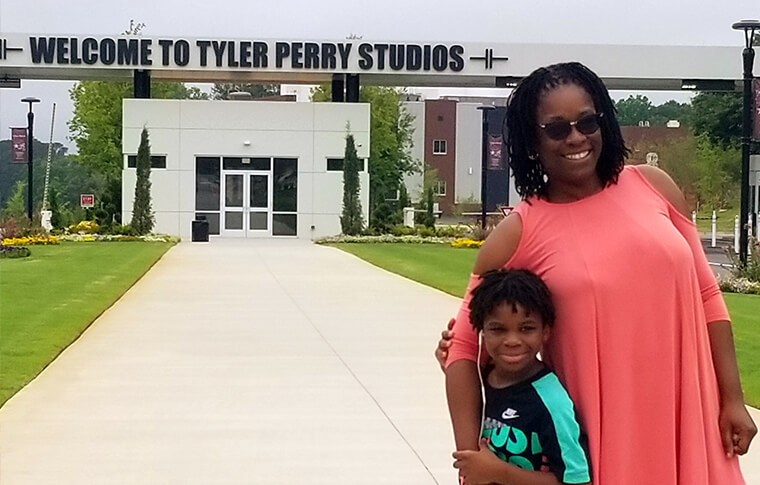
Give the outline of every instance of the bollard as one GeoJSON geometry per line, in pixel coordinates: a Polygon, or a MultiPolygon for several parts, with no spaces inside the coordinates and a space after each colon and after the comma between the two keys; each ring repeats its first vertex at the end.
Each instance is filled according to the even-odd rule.
{"type": "Polygon", "coordinates": [[[415,209],[412,207],[405,207],[403,210],[403,218],[404,226],[409,227],[414,227],[414,219],[415,209]]]}
{"type": "Polygon", "coordinates": [[[711,247],[714,247],[713,248],[717,246],[716,241],[716,235],[717,217],[716,212],[717,211],[713,210],[712,217],[712,228],[711,247]]]}
{"type": "Polygon", "coordinates": [[[735,215],[734,236],[734,247],[735,253],[739,254],[740,238],[740,232],[739,215],[735,215]]]}
{"type": "Polygon", "coordinates": [[[749,243],[747,246],[747,256],[751,256],[752,252],[751,249],[752,245],[751,241],[752,241],[753,234],[752,219],[753,218],[749,217],[748,222],[748,239],[749,243]]]}

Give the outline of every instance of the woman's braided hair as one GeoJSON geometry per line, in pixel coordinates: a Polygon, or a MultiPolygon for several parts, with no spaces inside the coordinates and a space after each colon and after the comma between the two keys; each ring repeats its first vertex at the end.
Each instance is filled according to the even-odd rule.
{"type": "Polygon", "coordinates": [[[577,62],[567,62],[539,68],[523,79],[511,94],[503,129],[507,147],[510,167],[515,178],[516,191],[524,198],[535,195],[542,197],[547,195],[547,183],[543,168],[535,153],[535,148],[538,144],[537,107],[542,95],[559,86],[567,84],[574,84],[584,89],[590,96],[598,113],[603,113],[600,122],[602,138],[602,149],[596,169],[598,175],[605,186],[616,183],[625,161],[630,152],[625,145],[615,114],[616,110],[607,90],[599,77],[585,66],[577,62]]]}

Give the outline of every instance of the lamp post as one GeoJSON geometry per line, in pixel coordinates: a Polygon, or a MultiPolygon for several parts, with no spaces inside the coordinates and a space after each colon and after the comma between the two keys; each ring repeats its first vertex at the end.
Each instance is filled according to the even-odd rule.
{"type": "Polygon", "coordinates": [[[743,265],[747,265],[749,204],[749,172],[750,150],[752,123],[752,88],[754,53],[753,44],[753,38],[756,31],[760,32],[760,20],[742,20],[731,25],[733,29],[745,31],[745,47],[742,52],[743,62],[743,125],[741,142],[742,148],[741,175],[740,233],[739,250],[740,261],[743,265]]]}
{"type": "Polygon", "coordinates": [[[27,214],[31,223],[33,219],[33,129],[34,115],[32,107],[33,103],[41,102],[39,99],[32,97],[27,97],[20,100],[29,104],[29,110],[27,116],[28,123],[27,130],[27,146],[28,180],[27,214]]]}
{"type": "Polygon", "coordinates": [[[486,227],[487,211],[487,180],[488,158],[488,152],[489,112],[495,109],[495,106],[486,105],[476,108],[482,112],[482,136],[481,169],[481,227],[484,231],[486,227]]]}

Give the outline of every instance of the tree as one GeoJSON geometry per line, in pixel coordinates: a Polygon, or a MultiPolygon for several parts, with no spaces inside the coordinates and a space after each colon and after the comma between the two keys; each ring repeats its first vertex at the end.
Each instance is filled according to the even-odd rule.
{"type": "Polygon", "coordinates": [[[17,218],[26,217],[26,205],[24,193],[26,188],[26,184],[19,180],[16,184],[12,194],[9,198],[6,206],[2,211],[2,219],[11,218],[15,219],[17,218]]]}
{"type": "MultiPolygon", "coordinates": [[[[363,86],[360,90],[360,102],[370,103],[370,154],[368,164],[368,170],[370,177],[370,219],[369,223],[371,228],[380,229],[386,227],[395,220],[401,220],[401,207],[386,200],[386,195],[400,189],[404,175],[419,172],[421,163],[410,156],[413,132],[413,116],[406,111],[400,100],[402,91],[392,87],[363,86]]],[[[312,89],[312,101],[318,102],[331,101],[331,85],[325,84],[312,89]]]]}
{"type": "Polygon", "coordinates": [[[619,124],[623,126],[636,126],[641,122],[650,122],[651,120],[653,106],[651,102],[646,96],[640,95],[631,95],[627,98],[619,100],[614,104],[617,110],[617,116],[619,124]]]}
{"type": "Polygon", "coordinates": [[[50,187],[48,195],[48,207],[51,212],[51,224],[54,229],[62,229],[65,224],[62,216],[61,209],[58,192],[55,187],[50,187]]]}
{"type": "Polygon", "coordinates": [[[280,86],[272,84],[233,83],[215,83],[212,88],[211,93],[211,98],[217,100],[223,100],[228,99],[229,94],[232,92],[247,92],[251,94],[252,98],[259,98],[280,95],[280,86]]]}
{"type": "Polygon", "coordinates": [[[615,106],[617,110],[617,117],[621,126],[638,126],[640,122],[648,122],[650,126],[666,126],[667,122],[671,120],[678,120],[684,126],[689,126],[691,122],[691,106],[687,103],[679,103],[674,100],[670,100],[658,106],[654,106],[646,96],[640,95],[631,95],[627,98],[616,101],[615,106]]]}
{"type": "Polygon", "coordinates": [[[676,120],[680,122],[681,126],[687,127],[692,125],[692,119],[691,115],[692,109],[691,105],[687,103],[679,103],[674,100],[670,100],[662,104],[653,107],[651,111],[651,126],[665,126],[669,120],[676,120]]]}
{"type": "Polygon", "coordinates": [[[423,221],[424,226],[428,228],[433,228],[435,224],[434,205],[434,196],[433,189],[432,185],[428,185],[425,189],[425,211],[423,221]]]}
{"type": "MultiPolygon", "coordinates": [[[[122,100],[132,96],[132,82],[83,81],[76,84],[70,91],[73,108],[72,118],[68,123],[70,134],[69,138],[77,144],[78,154],[73,156],[75,160],[99,175],[102,179],[96,198],[100,201],[96,213],[101,224],[109,224],[113,221],[121,221],[121,175],[123,164],[121,131],[122,127],[122,100]]],[[[154,99],[184,99],[188,97],[188,90],[184,84],[175,82],[151,82],[151,94],[154,99]]]]}
{"type": "Polygon", "coordinates": [[[692,108],[693,128],[696,135],[704,135],[713,143],[725,148],[740,146],[742,126],[742,112],[743,102],[742,93],[732,92],[699,92],[692,101],[692,108]]]}
{"type": "Polygon", "coordinates": [[[359,198],[359,174],[358,176],[360,162],[357,155],[354,138],[350,133],[346,137],[346,145],[344,158],[343,175],[343,201],[342,214],[340,220],[343,234],[350,235],[357,235],[361,233],[363,226],[363,221],[361,205],[359,198]]]}
{"type": "Polygon", "coordinates": [[[707,135],[704,134],[698,137],[696,158],[699,177],[697,184],[700,202],[708,205],[714,209],[718,209],[733,205],[737,199],[741,173],[739,161],[741,157],[739,147],[732,148],[713,143],[707,135]]]}
{"type": "Polygon", "coordinates": [[[139,235],[144,235],[150,233],[154,226],[154,215],[151,206],[151,184],[150,179],[151,161],[149,137],[147,129],[143,128],[141,135],[141,139],[137,154],[136,167],[136,179],[132,221],[131,225],[134,231],[139,235]]]}

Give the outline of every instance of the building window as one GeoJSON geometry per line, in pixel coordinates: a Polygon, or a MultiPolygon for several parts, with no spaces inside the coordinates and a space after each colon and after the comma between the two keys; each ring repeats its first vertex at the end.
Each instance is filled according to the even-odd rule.
{"type": "Polygon", "coordinates": [[[434,195],[439,196],[445,196],[446,194],[446,181],[445,181],[440,180],[435,182],[435,184],[433,188],[434,195]]]}
{"type": "Polygon", "coordinates": [[[273,187],[272,236],[297,236],[297,193],[298,171],[298,160],[294,158],[274,158],[273,187]]]}
{"type": "MultiPolygon", "coordinates": [[[[343,171],[344,159],[342,158],[327,158],[327,171],[343,171]]],[[[359,172],[365,171],[365,159],[359,159],[359,172]]]]}
{"type": "Polygon", "coordinates": [[[385,196],[385,200],[388,201],[398,201],[400,197],[400,190],[398,189],[394,189],[388,191],[385,196]]]}
{"type": "MultiPolygon", "coordinates": [[[[166,155],[151,155],[151,169],[166,169],[166,155]]],[[[127,155],[127,168],[136,168],[136,162],[137,155],[127,155]]]]}
{"type": "Polygon", "coordinates": [[[433,140],[433,154],[438,155],[443,155],[447,154],[447,141],[445,140],[433,140]]]}
{"type": "Polygon", "coordinates": [[[248,157],[223,157],[223,170],[249,170],[270,171],[271,159],[267,158],[256,157],[252,158],[248,157]]]}

